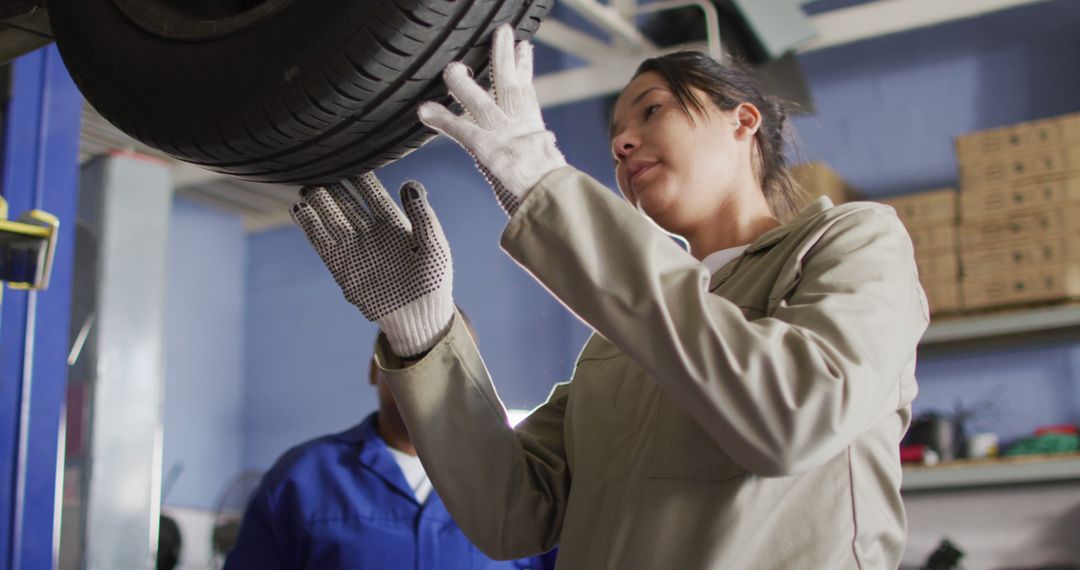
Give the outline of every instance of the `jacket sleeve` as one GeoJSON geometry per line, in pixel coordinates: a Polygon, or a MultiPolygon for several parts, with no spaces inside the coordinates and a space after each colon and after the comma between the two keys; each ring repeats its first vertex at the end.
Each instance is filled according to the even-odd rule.
{"type": "Polygon", "coordinates": [[[289,570],[299,567],[295,549],[281,543],[275,526],[277,522],[267,493],[261,484],[259,489],[248,504],[243,517],[236,542],[226,559],[224,570],[244,570],[256,568],[263,570],[289,570]]]}
{"type": "Polygon", "coordinates": [[[569,385],[557,385],[545,404],[533,412],[513,430],[508,426],[506,413],[475,346],[460,317],[456,314],[449,333],[420,361],[404,369],[382,337],[376,351],[376,359],[392,391],[426,471],[453,518],[469,539],[490,558],[506,560],[531,556],[548,551],[558,543],[571,479],[564,446],[563,425],[569,385]]]}
{"type": "Polygon", "coordinates": [[[790,290],[782,291],[778,307],[768,318],[748,320],[734,303],[707,291],[708,270],[609,189],[569,166],[550,174],[528,195],[503,233],[502,247],[576,314],[640,365],[743,467],[761,476],[783,476],[810,469],[834,457],[883,416],[902,407],[901,379],[912,371],[916,346],[928,322],[923,295],[917,279],[910,239],[891,209],[870,205],[842,215],[822,233],[805,257],[790,290]]]}

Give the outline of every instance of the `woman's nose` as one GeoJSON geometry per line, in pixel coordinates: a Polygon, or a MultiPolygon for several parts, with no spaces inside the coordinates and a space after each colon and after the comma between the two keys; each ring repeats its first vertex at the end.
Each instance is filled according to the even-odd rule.
{"type": "Polygon", "coordinates": [[[639,143],[631,134],[624,132],[615,137],[612,142],[612,149],[613,153],[617,158],[622,159],[629,155],[632,151],[636,149],[639,143]]]}

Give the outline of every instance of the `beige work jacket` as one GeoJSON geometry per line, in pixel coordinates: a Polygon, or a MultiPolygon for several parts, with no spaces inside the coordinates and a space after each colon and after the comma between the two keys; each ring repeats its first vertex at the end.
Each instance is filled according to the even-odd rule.
{"type": "Polygon", "coordinates": [[[447,336],[416,364],[403,369],[383,339],[377,356],[431,480],[460,527],[480,549],[495,558],[519,558],[559,546],[559,570],[811,569],[896,569],[906,533],[898,444],[909,423],[917,342],[929,322],[925,298],[917,279],[910,239],[890,207],[868,202],[833,207],[826,198],[810,204],[796,219],[761,236],[741,256],[713,274],[625,202],[587,175],[567,166],[550,174],[528,195],[505,229],[502,247],[595,331],[578,358],[571,382],[556,386],[548,400],[513,431],[478,351],[458,317],[447,336]]]}

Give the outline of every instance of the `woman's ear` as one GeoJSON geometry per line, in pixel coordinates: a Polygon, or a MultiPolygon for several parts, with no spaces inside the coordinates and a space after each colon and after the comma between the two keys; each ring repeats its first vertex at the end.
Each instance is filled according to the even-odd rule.
{"type": "Polygon", "coordinates": [[[736,131],[736,136],[741,137],[752,138],[758,131],[761,125],[761,112],[756,106],[749,102],[745,102],[739,104],[734,110],[734,114],[737,122],[736,131]]]}

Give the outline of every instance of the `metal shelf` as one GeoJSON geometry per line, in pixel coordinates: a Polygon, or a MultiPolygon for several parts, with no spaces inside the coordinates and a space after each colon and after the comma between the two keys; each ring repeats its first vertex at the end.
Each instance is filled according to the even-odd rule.
{"type": "Polygon", "coordinates": [[[1080,481],[1080,455],[1071,454],[1066,456],[1045,456],[1018,458],[1011,458],[968,464],[961,463],[934,467],[904,468],[901,491],[905,493],[939,491],[1024,484],[1080,481]]]}
{"type": "Polygon", "coordinates": [[[986,348],[991,345],[1043,342],[1049,339],[1080,338],[1080,305],[1063,305],[976,316],[959,317],[932,322],[920,342],[921,352],[957,350],[973,348],[986,348]]]}

